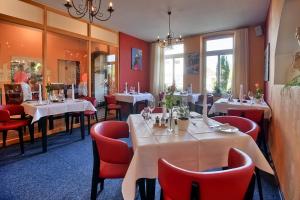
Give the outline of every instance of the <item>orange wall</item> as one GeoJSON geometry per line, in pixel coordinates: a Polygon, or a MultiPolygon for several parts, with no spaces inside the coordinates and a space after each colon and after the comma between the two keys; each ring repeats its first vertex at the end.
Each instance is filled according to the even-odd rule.
{"type": "MultiPolygon", "coordinates": [[[[0,21],[0,69],[4,69],[3,68],[5,64],[9,70],[10,68],[10,63],[12,56],[21,57],[27,57],[41,59],[42,61],[42,31],[35,29],[11,24],[0,21]]],[[[0,80],[1,83],[4,80],[0,80]]]]}
{"type": "Polygon", "coordinates": [[[47,82],[57,82],[58,80],[58,61],[59,59],[66,60],[79,61],[80,63],[80,74],[88,73],[88,69],[87,62],[88,59],[87,54],[87,42],[84,40],[79,39],[68,36],[58,34],[54,33],[48,33],[47,36],[47,68],[45,76],[47,82]]]}

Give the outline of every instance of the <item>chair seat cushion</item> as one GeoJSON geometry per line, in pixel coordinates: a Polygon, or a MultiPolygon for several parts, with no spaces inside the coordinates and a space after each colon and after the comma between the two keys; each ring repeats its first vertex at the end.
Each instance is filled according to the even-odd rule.
{"type": "Polygon", "coordinates": [[[15,130],[28,125],[28,120],[11,120],[7,122],[0,122],[0,131],[7,130],[15,130]]]}
{"type": "Polygon", "coordinates": [[[84,115],[88,116],[96,114],[95,113],[95,111],[87,110],[88,111],[84,111],[84,115]]]}
{"type": "Polygon", "coordinates": [[[107,107],[110,111],[111,110],[121,109],[121,105],[115,104],[111,104],[107,105],[107,107]]]}
{"type": "Polygon", "coordinates": [[[116,178],[124,178],[126,173],[129,166],[129,162],[128,164],[115,164],[109,163],[102,161],[100,161],[100,166],[99,177],[102,178],[107,178],[111,179],[116,178]]]}

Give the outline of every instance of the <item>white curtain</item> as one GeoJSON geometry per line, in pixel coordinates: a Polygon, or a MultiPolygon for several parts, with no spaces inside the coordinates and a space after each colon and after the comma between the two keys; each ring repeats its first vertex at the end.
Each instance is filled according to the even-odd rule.
{"type": "Polygon", "coordinates": [[[240,29],[235,31],[234,34],[234,58],[233,67],[232,88],[232,93],[234,97],[239,97],[240,85],[243,85],[243,90],[244,94],[247,94],[249,86],[248,84],[249,82],[249,46],[248,33],[248,29],[246,28],[244,29],[240,29]]]}
{"type": "Polygon", "coordinates": [[[150,90],[153,95],[157,98],[160,92],[164,90],[164,51],[157,43],[153,43],[151,46],[151,55],[150,66],[151,70],[150,75],[150,90]]]}

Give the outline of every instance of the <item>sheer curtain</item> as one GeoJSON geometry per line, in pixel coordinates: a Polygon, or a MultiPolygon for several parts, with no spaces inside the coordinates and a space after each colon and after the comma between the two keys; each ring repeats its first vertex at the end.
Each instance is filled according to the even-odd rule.
{"type": "Polygon", "coordinates": [[[239,96],[240,86],[242,83],[243,87],[243,91],[245,95],[248,91],[249,85],[248,86],[249,80],[249,46],[248,33],[248,29],[246,28],[244,29],[240,29],[235,31],[234,34],[234,62],[233,67],[232,88],[232,93],[234,97],[238,97],[239,96]]]}
{"type": "Polygon", "coordinates": [[[160,91],[163,91],[164,87],[164,51],[157,43],[153,43],[151,46],[151,56],[150,65],[151,69],[150,78],[150,90],[153,95],[157,98],[159,94],[160,91]]]}

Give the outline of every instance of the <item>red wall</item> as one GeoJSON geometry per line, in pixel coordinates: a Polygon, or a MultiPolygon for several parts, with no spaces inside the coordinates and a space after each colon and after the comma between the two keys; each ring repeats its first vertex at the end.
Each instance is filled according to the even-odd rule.
{"type": "Polygon", "coordinates": [[[141,92],[145,91],[149,92],[150,86],[150,43],[120,32],[119,37],[119,43],[120,75],[119,84],[120,92],[123,92],[125,87],[125,82],[129,83],[128,84],[128,88],[131,86],[135,86],[135,87],[137,91],[137,83],[140,82],[140,88],[141,92]],[[133,48],[137,48],[142,50],[142,70],[140,71],[135,71],[131,69],[131,49],[133,48]]]}

